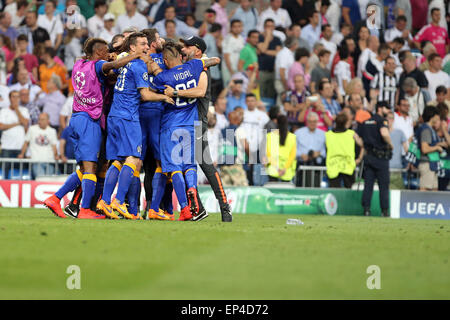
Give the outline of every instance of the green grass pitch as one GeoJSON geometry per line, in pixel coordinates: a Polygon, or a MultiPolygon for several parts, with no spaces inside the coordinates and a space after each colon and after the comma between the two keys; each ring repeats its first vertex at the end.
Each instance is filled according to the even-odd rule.
{"type": "Polygon", "coordinates": [[[450,299],[450,221],[422,220],[397,220],[375,217],[371,218],[343,216],[235,215],[233,223],[222,223],[217,213],[200,222],[132,221],[93,221],[56,218],[45,209],[14,209],[0,208],[0,299],[408,299],[450,299]],[[81,290],[69,290],[66,286],[68,265],[79,265],[81,272],[81,290]],[[368,290],[366,283],[369,276],[367,269],[371,265],[379,265],[381,289],[368,290]],[[303,226],[286,225],[286,218],[302,218],[303,226]]]}

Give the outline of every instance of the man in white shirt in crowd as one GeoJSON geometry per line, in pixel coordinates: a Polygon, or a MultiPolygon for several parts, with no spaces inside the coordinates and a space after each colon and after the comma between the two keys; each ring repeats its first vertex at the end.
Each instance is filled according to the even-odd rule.
{"type": "Polygon", "coordinates": [[[302,38],[306,40],[308,42],[310,46],[309,48],[310,52],[316,42],[319,42],[321,33],[320,14],[318,11],[313,11],[310,16],[309,19],[309,24],[302,28],[302,38]]]}
{"type": "Polygon", "coordinates": [[[405,16],[398,16],[395,23],[395,27],[392,28],[387,30],[384,35],[385,42],[391,46],[392,46],[392,43],[395,38],[400,37],[404,39],[406,43],[405,50],[409,50],[409,43],[412,43],[413,39],[409,29],[407,29],[407,20],[405,16]]]}
{"type": "Polygon", "coordinates": [[[166,38],[165,23],[166,20],[173,20],[176,25],[176,35],[184,39],[188,38],[192,36],[198,36],[198,29],[188,26],[185,22],[180,20],[176,18],[176,13],[174,5],[169,5],[165,10],[164,19],[159,21],[152,26],[159,31],[160,37],[166,38]]]}
{"type": "Polygon", "coordinates": [[[242,125],[245,131],[245,135],[249,145],[249,164],[246,168],[247,176],[250,185],[261,185],[262,183],[260,175],[261,165],[261,153],[266,149],[261,145],[266,134],[264,127],[270,120],[267,114],[257,109],[258,102],[255,95],[251,93],[247,93],[245,101],[248,109],[244,111],[244,119],[242,125]]]}
{"type": "Polygon", "coordinates": [[[11,91],[9,94],[10,106],[7,108],[2,108],[0,111],[0,130],[2,131],[1,142],[1,157],[8,158],[16,158],[19,154],[24,141],[26,129],[28,128],[29,114],[27,109],[19,106],[20,104],[20,96],[18,91],[11,91]]]}
{"type": "Polygon", "coordinates": [[[227,118],[225,114],[226,111],[227,101],[225,97],[220,97],[222,98],[217,98],[214,104],[214,108],[216,117],[216,126],[219,131],[220,131],[229,125],[228,119],[227,118]]]}
{"type": "Polygon", "coordinates": [[[87,20],[87,27],[89,35],[89,37],[98,37],[101,31],[103,30],[104,26],[104,17],[107,12],[108,8],[108,6],[105,0],[96,0],[94,4],[95,15],[93,16],[87,20]]]}
{"type": "Polygon", "coordinates": [[[322,38],[320,39],[320,43],[322,43],[327,50],[330,51],[330,59],[327,68],[331,70],[332,63],[334,59],[334,57],[337,51],[337,46],[333,41],[332,43],[331,39],[333,35],[333,31],[330,25],[328,24],[327,24],[322,26],[322,38]]]}
{"type": "Polygon", "coordinates": [[[359,58],[357,68],[357,76],[358,78],[362,78],[364,69],[365,69],[367,62],[372,58],[376,58],[378,50],[380,44],[379,40],[377,36],[370,36],[369,38],[369,42],[368,47],[363,50],[359,58]]]}
{"type": "Polygon", "coordinates": [[[423,111],[429,101],[431,101],[428,91],[419,87],[415,79],[411,77],[406,77],[402,84],[402,88],[405,93],[405,99],[407,99],[409,103],[410,107],[409,115],[411,116],[414,127],[418,124],[421,119],[423,111]]]}
{"type": "Polygon", "coordinates": [[[137,0],[125,0],[125,6],[126,14],[120,15],[117,19],[117,28],[119,32],[123,32],[123,31],[131,26],[138,28],[139,31],[148,27],[148,22],[146,18],[141,14],[137,11],[137,0]]]}
{"type": "Polygon", "coordinates": [[[62,22],[59,16],[55,16],[56,4],[56,0],[48,0],[45,4],[45,14],[38,16],[37,24],[48,32],[51,42],[55,49],[58,49],[62,42],[62,40],[64,29],[62,22]]]}
{"type": "Polygon", "coordinates": [[[222,44],[223,59],[222,62],[222,78],[224,87],[226,87],[232,75],[236,73],[238,69],[239,58],[241,50],[245,45],[245,41],[241,34],[242,33],[243,25],[242,21],[238,20],[232,20],[230,24],[230,33],[223,39],[222,44]]]}
{"type": "Polygon", "coordinates": [[[258,13],[256,9],[252,6],[252,2],[249,0],[240,0],[240,6],[236,8],[236,9],[230,21],[234,20],[238,20],[242,21],[243,25],[243,29],[241,32],[243,37],[247,37],[246,36],[250,30],[256,29],[258,20],[258,13]]]}
{"type": "Polygon", "coordinates": [[[325,160],[326,156],[325,137],[325,132],[317,128],[319,118],[316,112],[310,112],[307,117],[306,122],[306,126],[296,130],[295,134],[297,138],[297,155],[296,153],[297,160],[300,164],[309,165],[322,165],[325,160]]]}
{"type": "Polygon", "coordinates": [[[29,90],[30,94],[30,101],[34,101],[36,96],[41,92],[41,88],[39,86],[32,84],[31,80],[30,79],[28,71],[25,69],[21,69],[18,73],[17,77],[18,81],[18,82],[14,84],[9,87],[10,91],[20,91],[20,90],[25,88],[29,90]]]}
{"type": "Polygon", "coordinates": [[[7,86],[1,85],[0,86],[0,109],[9,107],[10,103],[9,98],[9,94],[10,90],[7,86]]]}
{"type": "Polygon", "coordinates": [[[264,29],[264,21],[269,18],[273,19],[275,22],[277,27],[280,26],[286,29],[292,24],[291,19],[286,9],[281,8],[282,4],[282,0],[270,0],[270,7],[265,10],[261,13],[258,21],[258,25],[257,29],[262,33],[264,29]]]}
{"type": "Polygon", "coordinates": [[[108,13],[104,15],[103,20],[104,23],[98,37],[102,39],[103,39],[109,43],[111,42],[113,38],[117,33],[117,31],[115,25],[115,17],[112,13],[108,13]]]}
{"type": "Polygon", "coordinates": [[[428,57],[429,65],[429,70],[426,70],[424,73],[428,81],[428,93],[430,94],[431,100],[436,100],[436,88],[441,85],[445,86],[448,89],[450,89],[450,76],[446,72],[442,71],[442,59],[438,53],[433,53],[428,57]]]}
{"type": "Polygon", "coordinates": [[[404,134],[407,140],[410,142],[412,141],[414,133],[414,125],[412,117],[409,115],[410,111],[410,104],[408,99],[400,99],[399,103],[397,106],[397,110],[394,114],[394,121],[393,128],[396,129],[401,130],[404,134]]]}
{"type": "Polygon", "coordinates": [[[290,68],[293,64],[295,62],[294,53],[298,46],[298,39],[292,37],[288,37],[285,42],[285,46],[277,54],[275,60],[275,89],[277,93],[277,104],[281,106],[281,94],[289,89],[287,81],[288,79],[288,73],[290,68]]]}
{"type": "Polygon", "coordinates": [[[57,146],[56,148],[57,138],[56,130],[49,126],[49,116],[45,113],[40,113],[38,124],[30,127],[25,137],[25,141],[18,157],[23,159],[29,146],[30,149],[31,160],[38,162],[32,164],[32,175],[33,179],[42,175],[53,175],[55,172],[55,166],[54,162],[58,159],[57,146]]]}
{"type": "Polygon", "coordinates": [[[60,127],[60,120],[59,118],[61,109],[67,98],[61,93],[61,79],[57,76],[53,75],[47,84],[48,93],[40,96],[36,102],[36,104],[42,108],[42,112],[46,113],[49,117],[50,125],[58,131],[60,127]]]}

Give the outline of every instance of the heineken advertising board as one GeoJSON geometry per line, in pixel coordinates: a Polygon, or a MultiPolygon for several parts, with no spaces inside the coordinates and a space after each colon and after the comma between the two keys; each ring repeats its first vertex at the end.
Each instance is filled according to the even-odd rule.
{"type": "MultiPolygon", "coordinates": [[[[338,215],[363,215],[363,209],[361,203],[362,191],[343,189],[330,189],[276,188],[254,187],[230,187],[225,189],[230,204],[234,213],[251,214],[315,214],[338,215]]],[[[199,193],[206,210],[210,212],[220,212],[218,204],[213,192],[209,186],[199,186],[199,193]]],[[[372,215],[376,216],[380,214],[378,191],[374,191],[371,205],[372,215]]]]}

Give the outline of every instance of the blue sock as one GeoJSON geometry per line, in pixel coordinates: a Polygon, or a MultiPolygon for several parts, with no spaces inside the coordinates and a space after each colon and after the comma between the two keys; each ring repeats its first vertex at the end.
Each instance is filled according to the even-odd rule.
{"type": "Polygon", "coordinates": [[[120,163],[115,161],[110,167],[107,172],[105,178],[103,192],[102,199],[108,204],[112,203],[111,202],[111,197],[118,180],[119,175],[121,170],[121,166],[120,163]]]}
{"type": "Polygon", "coordinates": [[[170,214],[173,214],[173,207],[172,198],[173,186],[171,182],[167,183],[166,185],[163,200],[163,206],[166,211],[170,214]]]}
{"type": "Polygon", "coordinates": [[[91,201],[95,194],[96,186],[96,175],[94,174],[85,173],[83,174],[82,187],[82,197],[81,208],[85,209],[89,209],[91,204],[91,201]]]}
{"type": "Polygon", "coordinates": [[[188,189],[194,187],[192,188],[197,188],[197,173],[195,169],[190,169],[185,172],[185,176],[186,184],[188,189]]]}
{"type": "Polygon", "coordinates": [[[153,191],[152,196],[152,200],[150,209],[155,210],[153,211],[158,212],[160,207],[161,201],[164,195],[165,187],[167,179],[167,176],[161,172],[159,167],[153,176],[152,185],[153,191]]]}
{"type": "Polygon", "coordinates": [[[82,174],[78,169],[77,171],[71,174],[67,179],[63,185],[55,194],[59,199],[61,199],[68,193],[75,190],[81,183],[82,178],[82,174]]]}
{"type": "Polygon", "coordinates": [[[181,209],[182,209],[188,205],[186,194],[186,187],[184,178],[181,172],[180,173],[179,171],[172,174],[172,179],[173,187],[175,190],[176,195],[178,199],[181,209]]]}
{"type": "Polygon", "coordinates": [[[139,203],[139,198],[141,190],[141,182],[140,177],[138,177],[134,176],[130,185],[129,188],[128,194],[129,208],[128,210],[130,214],[137,215],[139,211],[138,205],[139,203]]]}
{"type": "Polygon", "coordinates": [[[125,163],[123,166],[121,171],[119,175],[118,183],[118,187],[116,197],[120,204],[124,204],[125,197],[128,192],[130,186],[134,176],[134,171],[136,170],[136,166],[133,164],[129,163],[125,163]]]}

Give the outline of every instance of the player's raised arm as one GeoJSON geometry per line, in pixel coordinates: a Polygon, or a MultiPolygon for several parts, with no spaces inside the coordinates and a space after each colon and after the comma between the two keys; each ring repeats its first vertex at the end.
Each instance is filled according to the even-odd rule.
{"type": "Polygon", "coordinates": [[[166,89],[164,90],[164,94],[170,97],[194,98],[200,98],[205,96],[207,88],[208,83],[207,79],[207,75],[204,71],[200,75],[198,84],[196,87],[184,90],[175,90],[171,87],[167,85],[165,85],[166,89]]]}
{"type": "Polygon", "coordinates": [[[140,88],[139,91],[141,95],[142,100],[145,101],[162,101],[171,104],[175,104],[174,100],[166,95],[162,94],[159,94],[152,91],[148,88],[140,88]]]}
{"type": "Polygon", "coordinates": [[[111,62],[107,62],[102,65],[102,70],[104,74],[108,74],[111,70],[120,68],[124,66],[133,60],[139,58],[144,54],[140,53],[133,53],[119,59],[111,62]]]}
{"type": "Polygon", "coordinates": [[[206,68],[208,68],[220,64],[221,60],[221,59],[217,57],[207,58],[208,57],[200,59],[203,61],[205,69],[206,68]]]}

